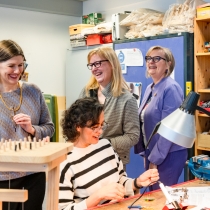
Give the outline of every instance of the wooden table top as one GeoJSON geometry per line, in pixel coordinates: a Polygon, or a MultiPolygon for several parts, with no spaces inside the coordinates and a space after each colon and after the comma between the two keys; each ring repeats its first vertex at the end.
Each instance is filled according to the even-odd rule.
{"type": "MultiPolygon", "coordinates": [[[[165,196],[164,195],[161,190],[158,190],[154,191],[145,193],[143,197],[134,204],[135,205],[139,205],[145,208],[142,209],[144,210],[162,210],[165,204],[166,200],[165,196]],[[152,201],[146,201],[145,198],[154,198],[154,200],[152,201]]],[[[99,206],[92,208],[87,209],[89,210],[97,210],[95,209],[102,210],[128,210],[128,208],[127,207],[133,203],[139,196],[139,194],[126,199],[125,199],[120,202],[112,204],[107,204],[99,206]]],[[[204,183],[200,180],[196,179],[186,182],[180,183],[172,187],[197,187],[210,186],[210,181],[205,183],[204,183]]],[[[189,210],[192,207],[188,207],[189,210]]]]}
{"type": "Polygon", "coordinates": [[[14,149],[14,145],[12,145],[12,147],[7,146],[5,149],[1,148],[0,151],[0,164],[1,162],[14,163],[32,163],[37,164],[48,163],[64,154],[66,154],[71,151],[73,147],[73,143],[65,143],[51,142],[40,145],[39,146],[39,142],[36,143],[36,145],[32,144],[32,149],[29,148],[29,144],[28,141],[26,146],[25,148],[22,144],[21,151],[18,147],[16,152],[14,149]]]}

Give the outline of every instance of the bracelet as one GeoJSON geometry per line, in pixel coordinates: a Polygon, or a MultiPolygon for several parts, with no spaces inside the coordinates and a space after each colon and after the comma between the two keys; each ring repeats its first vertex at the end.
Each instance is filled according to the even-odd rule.
{"type": "Polygon", "coordinates": [[[138,186],[137,183],[137,178],[135,178],[134,181],[134,186],[136,189],[140,189],[144,187],[141,186],[138,186]]]}

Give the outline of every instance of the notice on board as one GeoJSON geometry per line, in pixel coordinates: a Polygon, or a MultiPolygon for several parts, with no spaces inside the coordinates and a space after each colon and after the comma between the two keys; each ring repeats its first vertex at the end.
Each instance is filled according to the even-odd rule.
{"type": "Polygon", "coordinates": [[[123,75],[127,73],[127,66],[143,66],[143,56],[141,50],[137,48],[131,48],[129,49],[125,49],[115,50],[115,51],[120,62],[121,67],[123,75]]]}

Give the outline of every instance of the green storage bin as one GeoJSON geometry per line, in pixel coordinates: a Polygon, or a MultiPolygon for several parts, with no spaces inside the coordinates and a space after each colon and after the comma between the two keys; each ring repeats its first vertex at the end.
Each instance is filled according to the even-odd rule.
{"type": "Polygon", "coordinates": [[[58,116],[58,112],[57,97],[49,94],[44,94],[45,101],[48,107],[52,120],[52,123],[53,121],[55,127],[55,131],[53,137],[49,140],[52,142],[58,142],[59,129],[58,116]]]}

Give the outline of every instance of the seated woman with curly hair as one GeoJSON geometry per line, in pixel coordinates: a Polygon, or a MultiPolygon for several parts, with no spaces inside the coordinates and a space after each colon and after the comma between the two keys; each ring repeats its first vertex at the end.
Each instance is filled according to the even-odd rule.
{"type": "Polygon", "coordinates": [[[70,209],[79,210],[86,209],[107,202],[119,200],[123,199],[124,197],[133,195],[135,190],[153,183],[159,179],[159,175],[157,169],[150,169],[135,179],[128,178],[123,168],[123,164],[119,157],[112,147],[109,140],[99,138],[103,131],[107,128],[108,124],[104,120],[103,106],[95,98],[82,98],[84,99],[79,99],[71,105],[71,107],[64,112],[64,116],[61,122],[63,133],[67,140],[74,144],[73,150],[68,154],[67,158],[60,166],[59,201],[59,209],[70,210],[70,209]]]}

